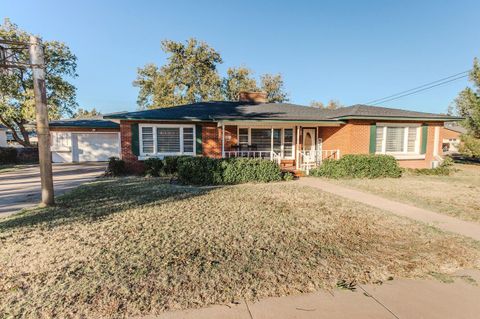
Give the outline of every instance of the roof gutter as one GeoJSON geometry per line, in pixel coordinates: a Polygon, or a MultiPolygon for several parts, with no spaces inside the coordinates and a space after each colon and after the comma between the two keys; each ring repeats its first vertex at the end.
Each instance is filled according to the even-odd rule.
{"type": "Polygon", "coordinates": [[[433,118],[429,117],[400,117],[378,116],[343,116],[341,117],[337,117],[334,119],[343,120],[359,119],[368,120],[399,120],[420,121],[446,121],[444,122],[453,121],[457,121],[465,119],[461,117],[450,117],[452,116],[444,117],[433,118]]]}

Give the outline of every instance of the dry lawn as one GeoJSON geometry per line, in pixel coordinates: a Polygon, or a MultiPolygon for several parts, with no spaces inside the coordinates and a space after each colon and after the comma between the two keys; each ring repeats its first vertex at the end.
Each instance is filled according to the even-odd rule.
{"type": "Polygon", "coordinates": [[[406,175],[398,179],[391,178],[370,180],[366,179],[337,180],[337,182],[343,185],[363,190],[392,199],[397,200],[417,206],[453,216],[468,221],[480,222],[480,165],[467,165],[457,164],[455,167],[459,170],[450,176],[418,176],[406,175]]]}
{"type": "Polygon", "coordinates": [[[332,289],[340,282],[378,282],[393,277],[423,277],[433,273],[449,273],[463,267],[480,267],[480,249],[477,243],[458,237],[441,233],[431,228],[309,188],[304,188],[292,183],[245,185],[216,188],[198,188],[169,185],[158,179],[128,178],[119,180],[102,180],[80,188],[61,198],[58,207],[14,216],[0,222],[0,317],[59,318],[110,318],[161,313],[168,310],[200,307],[205,305],[312,291],[323,288],[332,289]]]}

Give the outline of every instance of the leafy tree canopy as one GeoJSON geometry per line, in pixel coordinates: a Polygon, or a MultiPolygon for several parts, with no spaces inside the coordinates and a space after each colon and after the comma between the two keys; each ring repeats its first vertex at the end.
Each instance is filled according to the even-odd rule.
{"type": "Polygon", "coordinates": [[[314,100],[310,104],[310,106],[322,109],[337,109],[345,106],[342,104],[337,100],[330,100],[326,106],[323,102],[314,100]]]}
{"type": "Polygon", "coordinates": [[[476,138],[480,138],[480,67],[479,62],[477,58],[474,59],[473,67],[470,73],[469,79],[473,84],[473,88],[468,87],[461,91],[455,101],[456,110],[459,115],[466,118],[463,122],[464,126],[468,129],[470,135],[474,136],[476,138]]]}
{"type": "Polygon", "coordinates": [[[237,68],[229,68],[227,71],[227,76],[223,79],[222,84],[222,92],[225,99],[230,101],[234,101],[239,99],[239,93],[242,91],[258,91],[256,80],[252,76],[252,72],[248,68],[242,67],[237,68]]]}
{"type": "Polygon", "coordinates": [[[94,108],[90,110],[85,109],[81,108],[78,108],[77,112],[71,117],[79,119],[93,118],[98,116],[102,114],[94,108]]]}
{"type": "Polygon", "coordinates": [[[261,84],[258,86],[252,71],[245,67],[229,68],[224,79],[219,75],[218,66],[223,62],[220,53],[204,42],[192,38],[184,43],[167,40],[162,42],[162,49],[168,56],[166,64],[160,67],[154,64],[148,64],[138,70],[136,79],[132,84],[140,89],[137,102],[141,109],[150,108],[166,107],[203,101],[222,100],[237,100],[240,91],[253,91],[261,90],[266,92],[270,102],[282,102],[288,100],[281,75],[272,75],[266,74],[260,77],[261,84]]]}
{"type": "MultiPolygon", "coordinates": [[[[27,131],[25,127],[28,123],[35,120],[35,108],[33,88],[32,72],[30,68],[10,68],[6,70],[0,70],[0,123],[11,129],[15,140],[23,146],[31,146],[27,131]]],[[[66,80],[76,77],[77,58],[64,43],[56,41],[43,41],[46,69],[46,85],[49,119],[57,119],[66,114],[71,114],[76,107],[76,87],[66,80]]],[[[4,22],[0,27],[0,39],[18,42],[29,43],[31,34],[21,29],[6,18],[4,22]]],[[[28,49],[12,46],[7,51],[9,62],[19,62],[28,63],[29,59],[28,49]]]]}

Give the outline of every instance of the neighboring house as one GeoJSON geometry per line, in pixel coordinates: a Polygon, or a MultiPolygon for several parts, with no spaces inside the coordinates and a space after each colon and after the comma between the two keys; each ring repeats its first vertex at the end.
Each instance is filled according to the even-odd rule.
{"type": "Polygon", "coordinates": [[[110,120],[104,120],[100,115],[99,117],[88,119],[72,119],[52,121],[49,125],[50,129],[51,141],[52,161],[56,163],[73,162],[106,161],[111,157],[120,157],[120,131],[119,124],[110,120]]]}
{"type": "Polygon", "coordinates": [[[0,125],[0,147],[7,147],[7,132],[8,130],[6,126],[0,125]]]}
{"type": "Polygon", "coordinates": [[[460,136],[468,131],[465,128],[455,123],[446,123],[443,129],[442,151],[446,154],[454,154],[458,153],[461,141],[460,136]]]}
{"type": "Polygon", "coordinates": [[[159,157],[183,155],[216,157],[214,158],[251,157],[273,160],[285,168],[294,170],[299,169],[306,170],[318,165],[327,158],[337,159],[346,154],[392,154],[402,167],[423,168],[431,167],[437,164],[442,153],[442,129],[446,121],[456,121],[460,118],[443,115],[363,105],[357,105],[332,110],[315,108],[285,103],[266,103],[264,94],[243,92],[239,102],[205,102],[173,107],[110,115],[103,118],[119,121],[121,140],[121,157],[131,170],[140,170],[142,166],[141,161],[153,157],[159,157]]]}

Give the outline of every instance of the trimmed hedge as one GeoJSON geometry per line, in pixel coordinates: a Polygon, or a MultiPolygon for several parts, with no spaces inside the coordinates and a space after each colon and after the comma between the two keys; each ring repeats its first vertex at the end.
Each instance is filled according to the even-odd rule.
{"type": "Polygon", "coordinates": [[[109,160],[107,168],[105,172],[105,176],[113,176],[111,177],[126,175],[127,172],[125,164],[125,161],[122,160],[116,157],[110,157],[109,160]]]}
{"type": "Polygon", "coordinates": [[[392,177],[396,178],[401,176],[402,171],[394,157],[387,155],[365,155],[346,155],[338,160],[325,160],[322,165],[310,171],[310,175],[314,176],[332,178],[373,178],[392,177]]]}
{"type": "Polygon", "coordinates": [[[17,163],[17,149],[12,147],[0,147],[0,164],[13,164],[17,163]]]}
{"type": "Polygon", "coordinates": [[[407,172],[413,175],[428,175],[447,176],[456,171],[456,170],[453,166],[454,162],[452,158],[448,157],[447,156],[444,160],[438,167],[434,168],[408,169],[407,172]]]}
{"type": "Polygon", "coordinates": [[[251,182],[267,182],[278,181],[282,179],[282,174],[278,165],[271,161],[258,159],[238,158],[234,158],[222,161],[223,179],[223,184],[235,184],[251,182]]]}
{"type": "Polygon", "coordinates": [[[145,171],[144,170],[145,175],[156,177],[158,177],[162,175],[164,166],[164,161],[160,159],[156,158],[151,158],[144,161],[144,165],[145,171]]]}
{"type": "Polygon", "coordinates": [[[179,157],[177,163],[177,173],[180,182],[185,184],[202,185],[237,184],[251,182],[269,182],[282,180],[282,174],[279,166],[275,163],[270,161],[258,159],[237,158],[229,159],[216,159],[205,157],[179,157]]]}

